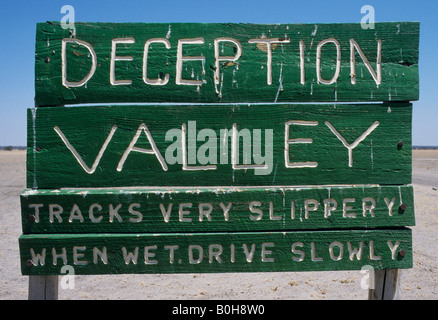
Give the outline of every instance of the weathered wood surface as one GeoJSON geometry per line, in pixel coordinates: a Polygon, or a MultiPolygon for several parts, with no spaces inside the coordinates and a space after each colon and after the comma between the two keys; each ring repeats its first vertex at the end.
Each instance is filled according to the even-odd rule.
{"type": "Polygon", "coordinates": [[[58,283],[58,276],[54,275],[31,275],[29,278],[28,296],[28,300],[58,300],[58,290],[59,292],[58,283]]]}
{"type": "Polygon", "coordinates": [[[316,101],[320,102],[351,101],[416,101],[419,97],[418,68],[419,22],[406,22],[376,23],[374,29],[362,29],[360,24],[207,24],[185,23],[159,24],[125,23],[75,23],[75,33],[61,27],[60,22],[47,22],[37,24],[35,80],[36,105],[63,105],[83,103],[150,102],[295,102],[316,101]]]}
{"type": "Polygon", "coordinates": [[[51,274],[59,274],[63,265],[71,265],[74,269],[74,274],[161,273],[194,273],[306,271],[341,270],[360,270],[365,264],[377,269],[399,269],[412,267],[412,237],[410,229],[364,230],[330,231],[221,233],[165,234],[118,234],[24,235],[19,238],[22,273],[26,275],[51,274]]]}
{"type": "Polygon", "coordinates": [[[137,190],[129,189],[98,189],[28,190],[22,193],[21,197],[23,233],[115,233],[138,232],[219,232],[334,229],[415,226],[412,186],[393,186],[371,187],[356,187],[286,188],[243,188],[189,189],[185,188],[137,190]]]}
{"type": "Polygon", "coordinates": [[[28,110],[27,187],[37,189],[80,187],[159,186],[239,186],[365,184],[411,184],[411,135],[412,105],[408,103],[391,104],[342,105],[285,105],[146,105],[104,106],[61,108],[40,108],[28,110]]]}
{"type": "Polygon", "coordinates": [[[400,274],[400,270],[396,269],[387,269],[385,270],[374,270],[374,276],[373,274],[374,282],[374,286],[369,291],[369,300],[400,300],[400,280],[399,282],[400,274]]]}

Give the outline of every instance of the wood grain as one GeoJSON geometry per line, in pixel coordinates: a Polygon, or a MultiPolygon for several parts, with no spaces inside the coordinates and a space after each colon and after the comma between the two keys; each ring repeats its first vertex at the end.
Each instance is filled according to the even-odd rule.
{"type": "Polygon", "coordinates": [[[329,102],[406,101],[419,100],[418,71],[419,23],[407,22],[375,23],[375,29],[362,29],[360,24],[218,24],[177,23],[165,24],[125,23],[75,23],[76,34],[62,28],[59,22],[37,23],[35,76],[36,106],[84,103],[151,102],[197,102],[201,103],[258,102],[329,102]],[[374,80],[370,68],[377,72],[379,40],[381,43],[381,81],[374,80]],[[63,78],[69,82],[81,82],[91,71],[91,78],[78,87],[63,85],[63,78]],[[143,79],[144,65],[148,78],[166,85],[149,84],[143,79]],[[144,54],[146,42],[152,39],[161,39],[147,47],[148,51],[146,64],[144,54]],[[369,65],[367,66],[351,39],[355,41],[369,65]],[[269,49],[265,41],[275,41],[270,44],[271,58],[267,58],[269,49]],[[229,39],[217,43],[217,53],[215,56],[215,39],[229,39]],[[65,59],[62,65],[63,39],[65,43],[65,59]],[[181,40],[181,56],[178,60],[178,44],[181,40]],[[114,67],[113,77],[114,84],[111,83],[111,63],[114,67]],[[187,43],[186,39],[197,39],[199,43],[187,43]],[[112,48],[112,39],[116,39],[114,52],[112,48]],[[181,75],[176,73],[179,62],[181,75]],[[61,75],[64,65],[66,69],[65,76],[61,75]],[[94,55],[95,69],[92,73],[94,55]],[[350,65],[354,60],[354,70],[350,65]]]}
{"type": "Polygon", "coordinates": [[[274,272],[297,271],[352,270],[360,270],[365,264],[376,269],[400,269],[412,267],[412,248],[411,229],[392,229],[384,230],[370,229],[372,230],[274,232],[166,234],[94,234],[24,235],[19,238],[22,271],[23,275],[59,274],[63,264],[72,266],[75,274],[162,273],[212,273],[235,272],[274,272]],[[127,259],[130,253],[134,260],[127,259]]]}
{"type": "Polygon", "coordinates": [[[89,187],[160,186],[268,186],[358,184],[411,184],[411,135],[412,105],[407,103],[351,105],[308,104],[260,105],[153,105],[95,106],[64,108],[40,108],[28,110],[27,187],[35,189],[89,187]],[[233,127],[236,131],[236,147],[233,152],[233,127]],[[153,150],[153,143],[156,148],[155,154],[145,154],[143,150],[153,150]],[[185,157],[181,147],[184,141],[186,148],[185,157]],[[76,157],[68,144],[77,152],[76,157]],[[233,165],[233,153],[237,164],[233,165]],[[306,166],[309,162],[317,166],[306,166]],[[351,146],[351,154],[346,146],[351,146]],[[147,137],[146,128],[151,135],[147,137]],[[143,152],[130,149],[134,147],[143,152]]]}
{"type": "Polygon", "coordinates": [[[376,187],[363,186],[359,187],[281,188],[217,188],[131,189],[92,189],[28,190],[22,193],[21,198],[23,233],[110,233],[147,232],[161,233],[178,232],[230,232],[294,230],[339,229],[412,226],[415,225],[414,213],[413,190],[412,186],[384,186],[376,187]],[[400,209],[401,204],[405,205],[404,210],[400,209]]]}

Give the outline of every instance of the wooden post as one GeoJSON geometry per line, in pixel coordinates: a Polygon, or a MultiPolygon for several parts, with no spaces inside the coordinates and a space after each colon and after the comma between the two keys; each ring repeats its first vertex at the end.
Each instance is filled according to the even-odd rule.
{"type": "Polygon", "coordinates": [[[29,276],[29,283],[28,300],[58,300],[58,276],[54,275],[50,275],[48,276],[29,276]]]}
{"type": "Polygon", "coordinates": [[[374,273],[374,289],[370,288],[369,293],[369,300],[399,300],[399,279],[400,273],[399,269],[387,269],[385,270],[376,270],[374,273]]]}

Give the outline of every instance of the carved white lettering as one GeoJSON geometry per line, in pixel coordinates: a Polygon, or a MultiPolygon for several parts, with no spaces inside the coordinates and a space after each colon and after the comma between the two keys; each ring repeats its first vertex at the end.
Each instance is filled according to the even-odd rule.
{"type": "Polygon", "coordinates": [[[171,203],[169,203],[167,208],[166,210],[164,206],[161,202],[159,205],[159,206],[165,222],[168,223],[170,221],[170,217],[173,204],[171,203]]]}
{"type": "Polygon", "coordinates": [[[294,255],[293,257],[292,258],[294,261],[299,262],[303,261],[305,258],[305,252],[302,250],[297,249],[297,247],[304,247],[304,243],[302,242],[296,242],[294,243],[293,244],[291,250],[294,255]],[[298,257],[296,256],[295,255],[298,255],[298,257]]]}
{"type": "MultiPolygon", "coordinates": [[[[213,82],[216,93],[222,98],[223,76],[221,69],[225,66],[236,65],[236,69],[233,69],[233,86],[235,81],[234,77],[239,64],[238,60],[244,55],[242,43],[238,40],[230,37],[218,37],[207,45],[202,37],[179,39],[176,51],[175,84],[180,85],[197,86],[199,91],[201,86],[206,83],[206,79],[189,79],[183,78],[184,62],[199,61],[202,65],[202,75],[205,75],[206,56],[202,53],[196,56],[185,56],[186,46],[198,46],[201,51],[213,47],[214,55],[214,73],[213,82]],[[222,55],[224,43],[234,47],[234,55],[222,55]]],[[[95,74],[98,64],[97,56],[91,44],[85,41],[74,38],[64,38],[61,43],[61,75],[63,87],[71,88],[84,86],[95,74]],[[69,81],[67,73],[67,44],[85,47],[89,51],[91,66],[87,75],[79,81],[69,81]]],[[[316,79],[319,84],[330,85],[338,81],[341,68],[341,43],[333,37],[321,40],[316,47],[316,79]],[[327,63],[323,59],[323,48],[327,45],[334,45],[336,53],[333,76],[328,79],[323,77],[321,66],[327,63]]],[[[351,79],[351,84],[356,85],[357,81],[356,68],[356,55],[357,53],[378,87],[382,82],[382,39],[376,39],[376,58],[373,67],[355,39],[351,38],[349,42],[351,79]]],[[[172,48],[168,37],[165,38],[151,38],[146,40],[143,48],[142,69],[142,80],[146,85],[161,86],[168,84],[170,79],[169,73],[156,77],[148,78],[148,63],[151,45],[163,45],[168,50],[172,48]]],[[[272,85],[273,61],[273,51],[279,46],[291,43],[291,38],[267,38],[264,34],[261,38],[248,39],[248,44],[256,44],[259,50],[266,53],[266,81],[267,85],[272,85]]],[[[123,85],[132,85],[132,79],[116,80],[116,61],[133,61],[133,56],[117,56],[117,46],[133,44],[137,41],[133,36],[125,38],[115,38],[111,40],[111,48],[109,77],[110,84],[114,86],[123,85]]],[[[303,86],[306,82],[305,64],[310,61],[310,52],[313,47],[313,40],[307,48],[303,40],[298,41],[300,75],[299,80],[303,86]]],[[[280,72],[285,61],[280,61],[280,72]]],[[[280,74],[280,84],[283,89],[282,79],[280,74]]],[[[261,68],[265,68],[264,63],[261,68]]],[[[191,77],[194,78],[194,72],[191,77]]]]}
{"type": "Polygon", "coordinates": [[[111,130],[109,134],[101,148],[91,168],[88,167],[83,160],[76,150],[70,143],[63,133],[59,127],[55,126],[54,128],[55,132],[59,135],[61,139],[67,147],[84,170],[89,174],[90,174],[94,173],[97,167],[98,166],[103,154],[117,129],[117,125],[114,125],[111,130]]]}
{"type": "Polygon", "coordinates": [[[157,245],[152,245],[154,246],[146,246],[144,249],[144,261],[146,265],[153,265],[158,264],[158,261],[151,258],[154,258],[156,254],[154,253],[156,252],[150,252],[150,250],[155,250],[158,248],[157,245]]]}
{"type": "MultiPolygon", "coordinates": [[[[189,45],[204,44],[204,38],[194,38],[192,39],[179,39],[178,42],[177,53],[176,76],[176,85],[192,85],[201,86],[204,82],[201,80],[191,80],[182,78],[183,62],[188,61],[198,61],[205,62],[205,56],[183,56],[183,45],[189,45]]],[[[202,71],[205,72],[205,70],[202,71]]]]}
{"type": "Polygon", "coordinates": [[[117,167],[117,171],[122,172],[124,164],[127,158],[131,151],[133,151],[148,154],[153,154],[156,156],[164,171],[167,171],[168,169],[167,165],[160,152],[156,145],[154,140],[146,125],[143,122],[139,127],[134,137],[126,150],[121,158],[117,167]],[[140,136],[141,132],[144,132],[152,148],[151,150],[137,147],[135,145],[140,136]]]}
{"type": "Polygon", "coordinates": [[[83,260],[78,260],[84,258],[85,254],[82,252],[86,250],[86,246],[74,246],[73,249],[73,263],[76,265],[87,265],[88,263],[87,261],[83,260]]]}
{"type": "MultiPolygon", "coordinates": [[[[73,245],[69,247],[61,246],[48,248],[42,247],[37,250],[30,248],[28,252],[28,263],[36,267],[44,267],[47,259],[53,266],[70,264],[80,266],[103,264],[107,265],[116,264],[119,268],[121,263],[137,265],[139,254],[142,254],[144,265],[151,267],[158,264],[217,264],[234,263],[238,261],[246,261],[246,263],[275,263],[280,255],[287,254],[284,250],[283,244],[279,245],[274,242],[244,243],[233,243],[225,245],[219,242],[201,245],[197,244],[188,244],[184,248],[177,244],[154,244],[151,239],[146,246],[140,247],[136,246],[132,247],[121,246],[119,255],[114,255],[114,248],[111,244],[101,246],[87,247],[83,245],[73,245]]],[[[394,239],[386,241],[379,240],[378,242],[370,239],[353,243],[349,241],[338,241],[334,239],[330,242],[317,240],[308,242],[298,241],[290,243],[289,259],[296,264],[305,261],[312,263],[320,263],[328,259],[332,261],[362,261],[363,263],[388,259],[397,260],[401,241],[394,239]],[[364,254],[364,243],[368,244],[369,254],[364,254]]]]}
{"type": "Polygon", "coordinates": [[[66,38],[62,39],[61,48],[61,71],[62,85],[68,88],[73,87],[80,87],[86,84],[91,78],[94,74],[96,70],[97,64],[97,57],[95,52],[92,46],[88,43],[84,41],[78,39],[72,38],[66,38]],[[91,56],[91,68],[88,74],[81,80],[76,82],[72,82],[67,80],[67,60],[66,47],[67,43],[72,43],[86,47],[89,52],[91,56]]]}
{"type": "Polygon", "coordinates": [[[357,51],[363,62],[367,68],[376,84],[376,85],[380,85],[382,81],[382,67],[381,63],[382,59],[382,40],[377,40],[377,52],[376,67],[376,71],[374,70],[366,57],[358,44],[354,39],[350,39],[350,58],[351,80],[351,84],[356,84],[357,80],[356,70],[355,63],[355,51],[357,51]]]}
{"type": "Polygon", "coordinates": [[[199,221],[201,221],[201,223],[204,219],[204,216],[207,217],[207,220],[210,221],[212,220],[211,215],[210,215],[213,210],[213,205],[209,203],[200,203],[199,206],[199,221]]]}
{"type": "Polygon", "coordinates": [[[223,263],[223,261],[221,257],[219,256],[223,253],[223,249],[222,245],[218,244],[212,244],[210,245],[209,246],[209,263],[213,263],[214,259],[215,260],[219,263],[223,263]]]}
{"type": "Polygon", "coordinates": [[[376,208],[376,200],[370,197],[366,197],[368,198],[363,198],[362,200],[363,216],[366,217],[368,212],[370,213],[372,217],[375,217],[374,209],[376,208]]]}
{"type": "Polygon", "coordinates": [[[179,221],[182,222],[192,222],[192,218],[187,218],[183,216],[190,214],[190,211],[189,211],[184,208],[190,208],[192,207],[192,203],[180,203],[179,206],[179,211],[178,209],[179,217],[179,221]]]}
{"type": "Polygon", "coordinates": [[[339,77],[340,73],[341,63],[341,49],[339,41],[333,38],[329,38],[322,41],[317,45],[316,71],[317,79],[318,83],[320,83],[328,85],[335,83],[339,77]],[[328,43],[332,43],[335,44],[336,48],[336,68],[334,76],[330,80],[326,80],[322,78],[321,73],[321,56],[322,46],[323,46],[328,43]]]}
{"type": "Polygon", "coordinates": [[[253,243],[251,246],[251,250],[249,252],[247,244],[244,243],[242,246],[243,249],[245,254],[246,260],[249,263],[251,263],[254,256],[255,251],[256,247],[256,244],[253,243]]]}
{"type": "Polygon", "coordinates": [[[262,219],[263,215],[263,213],[261,209],[255,207],[258,207],[262,205],[261,202],[257,201],[251,201],[249,205],[249,210],[253,213],[259,214],[257,216],[251,215],[250,214],[250,219],[253,221],[258,221],[262,219]]]}
{"type": "Polygon", "coordinates": [[[320,204],[317,200],[311,199],[306,199],[304,204],[305,210],[305,219],[309,219],[309,212],[316,211],[318,210],[320,204]]]}
{"type": "Polygon", "coordinates": [[[351,203],[353,203],[357,200],[354,198],[345,198],[347,199],[343,199],[343,217],[346,218],[356,218],[357,216],[357,214],[353,212],[348,212],[349,210],[353,210],[353,207],[346,204],[351,203]]]}
{"type": "MultiPolygon", "coordinates": [[[[215,75],[214,80],[216,84],[220,84],[220,69],[221,67],[220,62],[223,61],[229,61],[233,62],[237,61],[240,57],[242,53],[242,47],[240,43],[240,42],[235,39],[226,37],[219,37],[221,38],[216,38],[214,41],[215,63],[215,75]],[[221,42],[229,42],[233,44],[234,44],[237,49],[236,55],[232,56],[220,56],[220,49],[219,47],[221,42]]],[[[218,90],[217,93],[219,94],[218,90]]]]}
{"type": "Polygon", "coordinates": [[[395,203],[396,199],[394,196],[390,201],[386,196],[384,199],[384,200],[388,208],[388,212],[389,216],[393,216],[393,207],[395,203]]]}
{"type": "Polygon", "coordinates": [[[144,48],[143,61],[143,80],[146,84],[153,85],[165,85],[168,83],[170,76],[167,72],[163,79],[160,78],[156,79],[152,79],[148,78],[147,71],[147,65],[149,50],[150,45],[153,43],[160,43],[165,45],[166,49],[170,49],[171,47],[170,43],[167,39],[163,38],[154,38],[152,39],[148,39],[145,44],[144,48]]]}
{"type": "Polygon", "coordinates": [[[286,168],[316,168],[319,164],[316,162],[298,162],[290,163],[290,155],[289,157],[290,149],[290,144],[301,144],[299,143],[309,144],[313,143],[313,139],[309,138],[298,138],[290,139],[290,125],[307,126],[317,126],[319,122],[313,121],[309,121],[293,120],[285,123],[285,139],[284,152],[285,164],[286,168]]]}
{"type": "Polygon", "coordinates": [[[273,262],[275,261],[274,257],[267,257],[271,255],[272,255],[272,250],[268,250],[268,247],[274,247],[275,245],[275,243],[271,242],[267,243],[262,243],[261,258],[262,262],[273,262]]]}
{"type": "Polygon", "coordinates": [[[329,247],[329,252],[330,258],[334,261],[338,261],[342,260],[344,251],[344,247],[343,244],[337,241],[333,242],[332,242],[329,247]],[[337,247],[338,254],[336,255],[334,248],[337,247]]]}
{"type": "Polygon", "coordinates": [[[92,204],[89,208],[89,217],[91,221],[95,223],[99,223],[103,218],[103,217],[101,214],[97,219],[94,214],[94,210],[95,208],[99,211],[103,210],[102,209],[102,206],[98,204],[92,204]]]}
{"type": "Polygon", "coordinates": [[[165,251],[166,250],[169,250],[169,263],[173,264],[175,260],[175,251],[179,249],[179,246],[177,245],[168,245],[164,246],[165,251]]]}
{"type": "Polygon", "coordinates": [[[342,143],[348,150],[348,159],[349,157],[348,165],[349,167],[353,167],[353,149],[357,147],[359,143],[366,139],[366,137],[372,133],[379,125],[379,121],[375,121],[364,133],[351,144],[348,144],[345,139],[334,127],[330,122],[326,121],[325,124],[329,127],[332,132],[342,143]]]}
{"type": "Polygon", "coordinates": [[[338,205],[337,201],[333,199],[324,199],[324,217],[327,218],[330,216],[331,216],[332,212],[333,211],[337,209],[337,205],[338,205]]]}
{"type": "Polygon", "coordinates": [[[137,265],[138,258],[138,254],[139,248],[137,247],[135,247],[134,252],[128,252],[126,248],[127,247],[122,247],[122,251],[125,264],[128,265],[132,262],[135,265],[137,265]]]}
{"type": "Polygon", "coordinates": [[[260,44],[259,48],[264,49],[266,50],[267,54],[267,84],[270,85],[272,84],[272,45],[275,44],[279,44],[290,43],[290,39],[270,38],[260,38],[258,39],[252,39],[248,40],[248,43],[253,43],[260,44]]]}
{"type": "Polygon", "coordinates": [[[394,245],[391,241],[387,241],[387,244],[390,250],[391,250],[391,254],[392,260],[394,260],[396,259],[397,249],[398,249],[400,245],[400,241],[396,241],[396,242],[394,245]]]}
{"type": "Polygon", "coordinates": [[[118,61],[132,61],[134,57],[130,56],[117,56],[116,53],[116,48],[117,44],[131,44],[135,43],[135,39],[133,38],[117,38],[112,40],[111,60],[110,61],[110,81],[111,85],[130,85],[132,82],[132,80],[116,80],[115,71],[115,62],[118,61]]]}

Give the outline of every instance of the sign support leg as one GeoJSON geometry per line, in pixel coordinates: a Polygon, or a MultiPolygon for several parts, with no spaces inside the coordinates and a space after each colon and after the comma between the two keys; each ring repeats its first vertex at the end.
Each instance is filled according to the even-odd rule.
{"type": "Polygon", "coordinates": [[[374,289],[369,289],[369,300],[399,300],[399,279],[400,273],[399,269],[385,269],[383,270],[378,270],[374,271],[374,289]]]}
{"type": "Polygon", "coordinates": [[[58,275],[49,275],[47,276],[29,276],[29,283],[28,300],[58,300],[58,275]]]}

